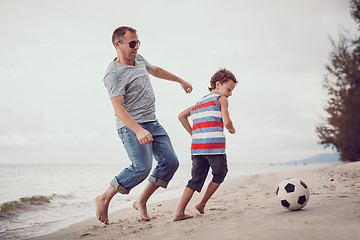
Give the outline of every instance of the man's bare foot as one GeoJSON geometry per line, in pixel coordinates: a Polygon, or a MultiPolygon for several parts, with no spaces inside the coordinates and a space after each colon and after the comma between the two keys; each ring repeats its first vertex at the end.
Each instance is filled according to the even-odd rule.
{"type": "Polygon", "coordinates": [[[199,214],[204,214],[204,209],[205,205],[204,205],[200,203],[195,206],[195,208],[201,213],[199,214]]]}
{"type": "Polygon", "coordinates": [[[108,208],[109,204],[102,195],[99,196],[95,198],[96,211],[96,215],[98,219],[102,222],[107,225],[109,225],[108,214],[108,208]]]}
{"type": "Polygon", "coordinates": [[[147,213],[147,211],[146,204],[142,204],[138,202],[140,201],[138,200],[133,203],[133,207],[137,210],[140,211],[141,216],[142,220],[146,221],[150,221],[150,219],[147,213]]]}
{"type": "Polygon", "coordinates": [[[182,213],[180,214],[175,214],[174,218],[173,216],[173,221],[178,221],[188,219],[193,218],[193,216],[182,213]]]}

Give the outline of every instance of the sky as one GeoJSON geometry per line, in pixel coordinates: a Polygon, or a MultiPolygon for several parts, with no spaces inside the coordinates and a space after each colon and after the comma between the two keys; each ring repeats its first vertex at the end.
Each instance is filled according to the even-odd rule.
{"type": "Polygon", "coordinates": [[[235,74],[239,82],[229,100],[229,112],[236,129],[234,136],[226,132],[228,161],[244,163],[277,163],[307,158],[322,153],[334,152],[331,148],[326,149],[321,145],[315,131],[316,124],[323,122],[326,115],[323,109],[328,98],[322,84],[332,48],[330,37],[336,40],[340,31],[347,30],[353,35],[357,33],[357,27],[350,15],[349,1],[345,0],[201,0],[197,1],[189,0],[86,1],[54,0],[0,0],[0,163],[113,163],[119,161],[127,161],[126,153],[116,131],[114,114],[103,79],[106,68],[116,55],[111,39],[112,32],[119,26],[130,26],[137,29],[141,45],[139,53],[153,65],[161,67],[191,83],[194,91],[187,96],[179,84],[151,77],[151,81],[156,95],[156,113],[158,119],[168,132],[180,161],[187,161],[190,154],[190,138],[177,119],[179,113],[207,94],[210,78],[220,68],[225,67],[235,74]]]}

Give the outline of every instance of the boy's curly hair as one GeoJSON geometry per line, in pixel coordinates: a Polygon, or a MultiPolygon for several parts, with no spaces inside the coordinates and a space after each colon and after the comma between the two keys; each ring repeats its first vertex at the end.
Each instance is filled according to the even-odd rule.
{"type": "Polygon", "coordinates": [[[210,81],[210,84],[209,91],[211,91],[216,88],[216,82],[218,82],[218,81],[222,84],[228,81],[233,81],[236,85],[238,82],[234,74],[230,71],[225,68],[221,68],[213,75],[210,81]]]}

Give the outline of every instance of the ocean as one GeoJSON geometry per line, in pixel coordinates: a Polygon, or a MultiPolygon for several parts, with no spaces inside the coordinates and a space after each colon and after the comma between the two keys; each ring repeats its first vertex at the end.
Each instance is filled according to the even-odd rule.
{"type": "MultiPolygon", "coordinates": [[[[95,165],[75,164],[56,164],[52,165],[36,164],[21,165],[17,164],[0,165],[0,203],[1,207],[0,222],[0,239],[24,239],[53,232],[77,222],[91,218],[95,218],[94,198],[105,190],[114,176],[126,166],[118,164],[99,164],[95,165]]],[[[259,174],[269,172],[289,171],[312,168],[317,165],[242,164],[229,162],[229,171],[227,179],[242,175],[259,174]]],[[[181,163],[179,169],[167,189],[160,189],[150,198],[149,203],[180,197],[190,176],[191,166],[190,162],[181,163]]],[[[109,212],[131,207],[134,200],[139,196],[147,181],[144,181],[127,195],[116,194],[109,207],[109,212]]]]}

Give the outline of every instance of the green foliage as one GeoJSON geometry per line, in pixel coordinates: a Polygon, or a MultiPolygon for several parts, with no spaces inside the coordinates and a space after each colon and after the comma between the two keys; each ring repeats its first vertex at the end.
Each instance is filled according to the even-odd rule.
{"type": "MultiPolygon", "coordinates": [[[[326,122],[316,126],[316,131],[320,139],[320,143],[327,147],[332,146],[340,152],[340,157],[342,161],[360,161],[360,38],[352,40],[348,35],[340,34],[339,43],[332,42],[334,48],[330,55],[330,63],[326,65],[327,73],[324,78],[323,87],[327,90],[329,97],[326,108],[324,108],[329,115],[326,122]]],[[[360,27],[360,0],[351,0],[351,14],[355,21],[360,27]]]]}

